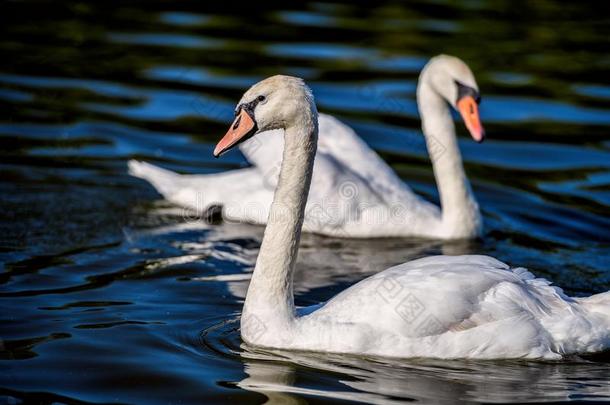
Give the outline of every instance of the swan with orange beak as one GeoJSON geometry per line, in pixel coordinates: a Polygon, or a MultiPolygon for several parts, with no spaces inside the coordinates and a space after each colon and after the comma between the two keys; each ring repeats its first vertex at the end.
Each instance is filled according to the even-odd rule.
{"type": "MultiPolygon", "coordinates": [[[[274,76],[253,86],[238,105],[237,117],[213,154],[218,155],[252,134],[258,125],[261,131],[284,128],[283,158],[266,228],[244,302],[240,323],[240,334],[245,345],[273,349],[400,358],[423,357],[446,359],[466,358],[479,359],[504,359],[511,358],[560,360],[565,356],[605,351],[610,347],[610,291],[584,298],[570,298],[560,289],[520,267],[513,268],[491,257],[476,255],[427,257],[401,264],[379,272],[342,291],[326,302],[297,309],[294,300],[294,275],[312,177],[318,137],[318,114],[309,88],[301,79],[285,76],[274,76]],[[251,116],[242,101],[259,103],[251,116]],[[262,108],[259,99],[261,95],[268,104],[262,108]]],[[[466,108],[467,125],[475,137],[482,139],[482,129],[475,120],[475,111],[466,95],[457,98],[458,108],[466,108]]]]}
{"type": "MultiPolygon", "coordinates": [[[[410,237],[414,236],[441,239],[461,239],[478,237],[482,230],[482,217],[464,170],[450,108],[458,110],[472,138],[481,143],[485,135],[479,116],[479,89],[472,72],[462,60],[448,55],[439,55],[430,60],[420,74],[417,90],[417,99],[423,130],[441,199],[441,208],[414,193],[392,168],[349,127],[329,115],[318,114],[319,138],[303,231],[344,238],[410,237]]],[[[267,221],[283,155],[285,121],[266,121],[283,115],[270,112],[287,112],[295,101],[291,98],[293,90],[277,78],[271,78],[264,87],[256,86],[246,92],[236,107],[234,120],[225,136],[214,149],[216,157],[237,145],[252,167],[217,174],[198,176],[181,176],[140,162],[130,162],[131,173],[150,181],[162,194],[175,203],[204,211],[209,207],[222,206],[222,215],[227,220],[265,225],[267,221]],[[260,136],[251,142],[246,141],[260,131],[260,136]]]]}

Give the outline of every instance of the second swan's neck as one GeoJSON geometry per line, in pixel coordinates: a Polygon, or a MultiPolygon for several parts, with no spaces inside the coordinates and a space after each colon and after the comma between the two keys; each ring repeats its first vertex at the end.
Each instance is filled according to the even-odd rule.
{"type": "Polygon", "coordinates": [[[455,131],[455,128],[447,102],[431,87],[423,75],[417,90],[417,100],[422,122],[422,129],[426,139],[427,148],[433,165],[434,173],[440,197],[442,212],[442,232],[444,237],[463,238],[475,236],[480,232],[482,222],[478,206],[465,173],[455,131]]]}
{"type": "Polygon", "coordinates": [[[251,342],[258,339],[261,332],[272,333],[275,329],[287,327],[294,318],[293,283],[293,275],[311,180],[316,149],[318,132],[316,110],[304,114],[298,123],[285,129],[283,158],[278,182],[259,254],[247,294],[242,315],[241,328],[244,339],[251,342]]]}

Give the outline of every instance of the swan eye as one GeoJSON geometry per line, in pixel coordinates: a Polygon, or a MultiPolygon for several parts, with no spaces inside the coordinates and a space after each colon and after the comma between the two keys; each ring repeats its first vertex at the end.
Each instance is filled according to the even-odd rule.
{"type": "Polygon", "coordinates": [[[481,97],[479,92],[473,88],[469,86],[464,84],[457,80],[454,80],[455,83],[457,87],[458,93],[456,102],[460,100],[462,98],[466,96],[470,96],[474,99],[477,104],[481,104],[481,97]]]}
{"type": "Polygon", "coordinates": [[[266,99],[266,97],[262,95],[259,95],[257,98],[258,102],[264,102],[266,99]]]}

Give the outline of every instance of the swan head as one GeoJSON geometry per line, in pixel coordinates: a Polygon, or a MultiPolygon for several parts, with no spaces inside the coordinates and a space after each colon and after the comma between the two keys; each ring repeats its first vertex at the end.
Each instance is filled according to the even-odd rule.
{"type": "Polygon", "coordinates": [[[481,100],[478,86],[473,73],[466,63],[460,59],[456,57],[448,55],[439,55],[432,58],[423,69],[420,78],[420,83],[430,85],[434,91],[442,97],[453,107],[458,110],[463,119],[468,130],[475,141],[480,142],[484,141],[485,133],[483,127],[480,121],[478,106],[481,100]]]}
{"type": "Polygon", "coordinates": [[[309,120],[314,123],[314,118],[317,112],[312,92],[301,78],[282,75],[276,75],[258,82],[245,92],[235,109],[235,118],[227,133],[216,146],[213,155],[217,157],[260,132],[276,129],[284,129],[299,124],[303,124],[302,120],[309,120]]]}

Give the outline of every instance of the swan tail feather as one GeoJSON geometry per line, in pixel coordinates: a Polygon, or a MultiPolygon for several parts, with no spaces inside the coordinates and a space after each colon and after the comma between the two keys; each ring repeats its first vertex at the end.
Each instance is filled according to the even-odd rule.
{"type": "Polygon", "coordinates": [[[610,291],[602,293],[596,294],[589,297],[583,298],[579,298],[578,300],[580,303],[589,313],[598,314],[605,317],[608,322],[608,328],[610,328],[610,291]]]}
{"type": "Polygon", "coordinates": [[[179,174],[145,162],[134,160],[129,160],[128,165],[129,175],[148,181],[161,194],[167,198],[168,196],[173,194],[179,190],[180,186],[180,176],[179,174]]]}
{"type": "Polygon", "coordinates": [[[567,314],[563,320],[558,320],[558,324],[563,324],[563,328],[558,328],[558,342],[563,348],[564,353],[593,353],[605,351],[610,348],[610,291],[583,298],[575,298],[575,302],[571,314],[567,314]]]}

